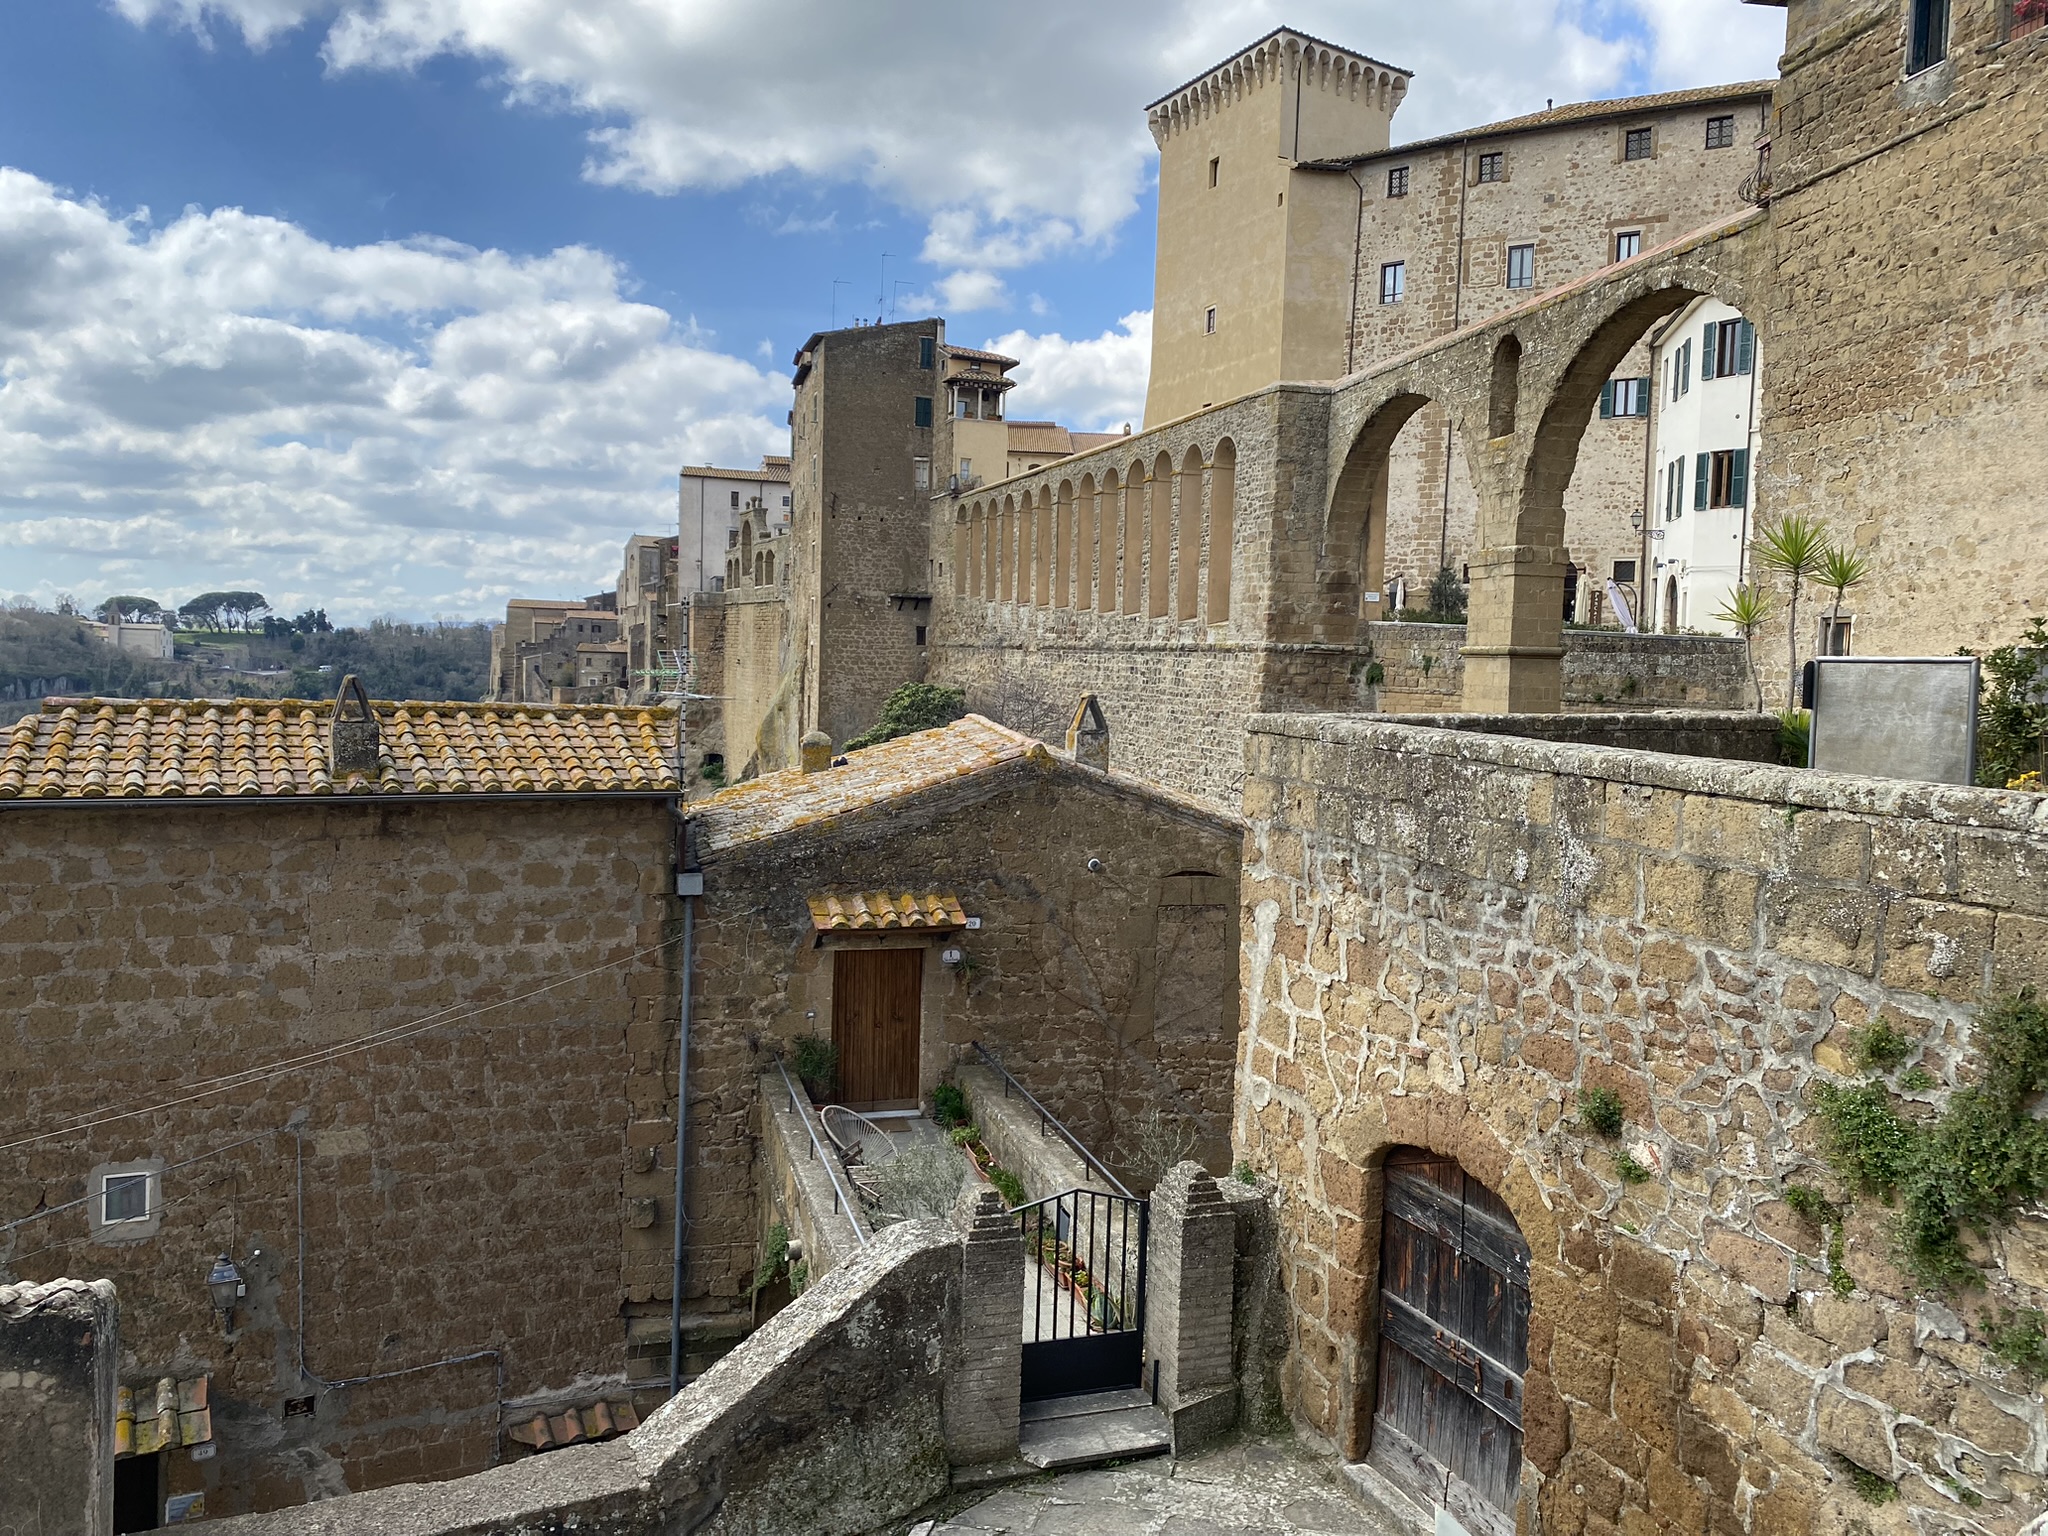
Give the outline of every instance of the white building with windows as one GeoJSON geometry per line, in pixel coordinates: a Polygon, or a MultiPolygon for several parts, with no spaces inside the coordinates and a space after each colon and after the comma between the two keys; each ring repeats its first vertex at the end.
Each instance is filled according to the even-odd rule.
{"type": "Polygon", "coordinates": [[[685,466],[679,476],[678,590],[682,593],[719,590],[723,586],[727,555],[748,506],[758,501],[778,531],[787,529],[791,517],[790,458],[785,455],[764,456],[759,469],[736,469],[711,466],[685,466]]]}
{"type": "Polygon", "coordinates": [[[1716,617],[1737,585],[1746,579],[1746,551],[1752,532],[1753,466],[1759,439],[1761,364],[1753,325],[1731,306],[1705,297],[1694,302],[1654,333],[1651,426],[1651,489],[1645,520],[1647,572],[1645,630],[1734,634],[1733,627],[1716,617]]]}

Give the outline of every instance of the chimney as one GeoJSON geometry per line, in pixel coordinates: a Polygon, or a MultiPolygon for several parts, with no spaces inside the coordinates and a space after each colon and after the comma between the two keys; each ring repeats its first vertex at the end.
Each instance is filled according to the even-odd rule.
{"type": "Polygon", "coordinates": [[[337,781],[353,771],[375,776],[379,770],[380,731],[364,687],[356,675],[348,673],[342,680],[336,697],[330,731],[329,758],[330,773],[337,781]]]}
{"type": "Polygon", "coordinates": [[[834,753],[834,746],[831,736],[821,731],[815,730],[801,737],[799,745],[801,771],[807,775],[821,772],[830,768],[834,753]]]}
{"type": "Polygon", "coordinates": [[[1067,750],[1078,764],[1107,772],[1110,766],[1109,747],[1109,728],[1095,693],[1083,694],[1076,710],[1066,738],[1067,750]]]}

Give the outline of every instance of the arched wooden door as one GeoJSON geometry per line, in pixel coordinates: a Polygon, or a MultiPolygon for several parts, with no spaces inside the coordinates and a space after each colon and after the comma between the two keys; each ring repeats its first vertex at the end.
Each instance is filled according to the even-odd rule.
{"type": "Polygon", "coordinates": [[[1410,1492],[1447,1513],[1474,1536],[1513,1536],[1522,1458],[1523,1377],[1527,1361],[1529,1249],[1505,1204],[1448,1157],[1403,1147],[1386,1158],[1379,1303],[1378,1391],[1371,1452],[1372,1464],[1410,1492]]]}

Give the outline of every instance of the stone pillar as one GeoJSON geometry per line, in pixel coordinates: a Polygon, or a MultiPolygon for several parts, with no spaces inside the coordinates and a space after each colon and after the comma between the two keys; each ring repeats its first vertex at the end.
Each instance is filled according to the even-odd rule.
{"type": "Polygon", "coordinates": [[[799,758],[801,770],[804,774],[814,774],[830,769],[834,753],[834,745],[831,737],[823,731],[814,730],[801,737],[799,744],[799,758]]]}
{"type": "Polygon", "coordinates": [[[1016,1461],[1019,1450],[1023,1292],[1023,1252],[1021,1232],[998,1193],[985,1186],[969,1185],[955,1209],[953,1221],[962,1234],[962,1275],[957,1318],[946,1363],[942,1410],[949,1461],[956,1470],[1016,1461]]]}
{"type": "Polygon", "coordinates": [[[1186,1454],[1228,1432],[1237,1422],[1238,1396],[1233,1357],[1234,1280],[1236,1218],[1212,1177],[1190,1160],[1171,1169],[1151,1192],[1146,1305],[1146,1359],[1155,1373],[1156,1398],[1172,1425],[1174,1454],[1186,1454]]]}
{"type": "Polygon", "coordinates": [[[1473,558],[1464,662],[1463,711],[1470,713],[1548,713],[1562,710],[1562,603],[1568,555],[1560,545],[1515,545],[1480,549],[1473,558]]]}
{"type": "Polygon", "coordinates": [[[62,1279],[39,1285],[0,1286],[0,1447],[0,1527],[17,1536],[63,1536],[112,1530],[117,1339],[115,1290],[111,1282],[62,1279]]]}

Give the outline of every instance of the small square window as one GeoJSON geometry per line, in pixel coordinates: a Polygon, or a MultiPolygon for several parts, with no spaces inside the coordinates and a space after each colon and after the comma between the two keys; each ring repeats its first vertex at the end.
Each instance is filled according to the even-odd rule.
{"type": "Polygon", "coordinates": [[[1616,234],[1614,260],[1621,263],[1630,260],[1640,255],[1642,235],[1640,231],[1627,231],[1616,234]]]}
{"type": "Polygon", "coordinates": [[[788,509],[791,504],[791,497],[785,494],[781,499],[781,505],[784,509],[788,509]]]}
{"type": "Polygon", "coordinates": [[[1481,183],[1496,183],[1503,180],[1503,152],[1490,152],[1481,154],[1478,158],[1477,180],[1481,183]]]}
{"type": "Polygon", "coordinates": [[[1653,130],[1648,127],[1626,130],[1624,144],[1624,159],[1628,161],[1650,160],[1653,155],[1653,130]]]}
{"type": "Polygon", "coordinates": [[[1637,564],[1636,560],[1615,560],[1612,565],[1611,579],[1618,585],[1630,585],[1636,580],[1637,564]]]}
{"type": "Polygon", "coordinates": [[[154,1237],[161,1227],[163,1215],[161,1177],[164,1165],[159,1159],[101,1166],[92,1170],[87,1182],[89,1197],[87,1204],[88,1227],[93,1240],[104,1243],[123,1243],[154,1237]]]}
{"type": "Polygon", "coordinates": [[[1531,244],[1509,246],[1507,253],[1507,287],[1511,289],[1528,289],[1534,286],[1534,258],[1535,246],[1531,244]]]}
{"type": "Polygon", "coordinates": [[[1405,295],[1405,262],[1385,263],[1381,269],[1381,279],[1380,302],[1384,305],[1400,303],[1405,295]]]}
{"type": "Polygon", "coordinates": [[[1214,306],[1207,308],[1205,315],[1205,334],[1214,334],[1217,329],[1217,310],[1214,306]]]}
{"type": "Polygon", "coordinates": [[[1730,114],[1708,118],[1706,125],[1705,148],[1714,149],[1733,147],[1734,142],[1735,118],[1730,114]]]}
{"type": "Polygon", "coordinates": [[[1409,189],[1410,168],[1405,166],[1389,169],[1387,194],[1390,198],[1407,196],[1409,189]]]}
{"type": "Polygon", "coordinates": [[[1208,185],[1212,188],[1218,187],[1220,183],[1220,157],[1210,159],[1208,166],[1208,185]]]}
{"type": "Polygon", "coordinates": [[[150,1213],[149,1195],[152,1177],[147,1173],[108,1175],[102,1182],[102,1222],[109,1225],[147,1220],[150,1213]]]}

